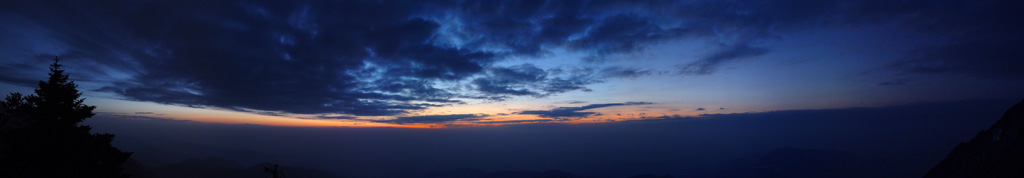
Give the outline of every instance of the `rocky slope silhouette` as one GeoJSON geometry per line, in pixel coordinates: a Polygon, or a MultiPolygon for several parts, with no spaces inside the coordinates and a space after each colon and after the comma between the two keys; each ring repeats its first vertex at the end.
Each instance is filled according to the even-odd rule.
{"type": "Polygon", "coordinates": [[[950,152],[948,156],[926,174],[925,178],[988,177],[1024,177],[1024,131],[1024,100],[1011,108],[990,128],[981,132],[968,142],[959,144],[950,152]]]}

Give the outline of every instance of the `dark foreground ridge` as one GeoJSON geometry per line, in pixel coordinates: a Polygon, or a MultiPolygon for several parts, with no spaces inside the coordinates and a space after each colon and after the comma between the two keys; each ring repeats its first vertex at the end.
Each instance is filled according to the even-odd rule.
{"type": "Polygon", "coordinates": [[[92,127],[81,123],[94,115],[93,110],[97,107],[84,104],[85,100],[74,82],[58,63],[59,59],[55,58],[51,65],[48,81],[38,81],[38,87],[33,94],[25,95],[18,93],[12,93],[0,100],[0,177],[131,177],[122,173],[122,164],[128,160],[133,153],[123,151],[111,145],[114,135],[102,133],[91,133],[92,127]]]}
{"type": "Polygon", "coordinates": [[[961,143],[954,148],[947,157],[925,175],[926,178],[961,177],[1024,177],[1024,141],[1022,137],[1024,133],[1024,100],[1011,108],[990,128],[981,132],[967,143],[961,143]]]}

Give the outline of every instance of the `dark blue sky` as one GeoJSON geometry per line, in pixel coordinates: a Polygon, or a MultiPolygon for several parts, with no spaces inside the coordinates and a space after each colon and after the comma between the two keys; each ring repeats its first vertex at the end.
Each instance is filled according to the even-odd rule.
{"type": "Polygon", "coordinates": [[[146,113],[167,118],[227,123],[309,126],[375,125],[477,125],[487,123],[542,122],[597,122],[638,119],[648,116],[692,116],[700,114],[754,112],[776,110],[840,108],[968,99],[1021,97],[1024,86],[1024,32],[1020,1],[850,1],[834,2],[791,0],[783,1],[239,1],[193,2],[165,1],[5,1],[0,4],[0,83],[3,92],[28,91],[44,76],[47,62],[59,55],[92,104],[109,113],[146,113]]]}

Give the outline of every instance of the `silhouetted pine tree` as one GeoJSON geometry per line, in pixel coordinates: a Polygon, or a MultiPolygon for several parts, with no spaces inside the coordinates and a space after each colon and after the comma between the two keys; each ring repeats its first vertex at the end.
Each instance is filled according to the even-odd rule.
{"type": "Polygon", "coordinates": [[[279,172],[278,168],[278,164],[274,164],[272,169],[268,167],[264,167],[264,172],[270,174],[271,174],[272,177],[270,178],[285,178],[281,172],[279,172]]]}
{"type": "Polygon", "coordinates": [[[23,96],[19,93],[9,94],[0,105],[0,120],[0,155],[0,177],[129,177],[121,173],[121,165],[130,157],[131,153],[122,151],[110,145],[114,135],[110,134],[90,134],[91,127],[79,123],[94,115],[95,106],[85,105],[76,84],[71,80],[58,63],[59,59],[55,58],[50,70],[48,81],[40,81],[34,95],[23,96]]]}

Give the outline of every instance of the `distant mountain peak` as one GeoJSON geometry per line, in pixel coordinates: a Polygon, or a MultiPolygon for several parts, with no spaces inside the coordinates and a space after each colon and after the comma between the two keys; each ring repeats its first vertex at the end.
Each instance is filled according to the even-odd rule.
{"type": "Polygon", "coordinates": [[[1024,177],[1024,139],[1024,104],[1024,100],[1011,108],[990,128],[981,132],[967,143],[961,143],[954,148],[947,157],[925,175],[926,178],[957,177],[1024,177]]]}

